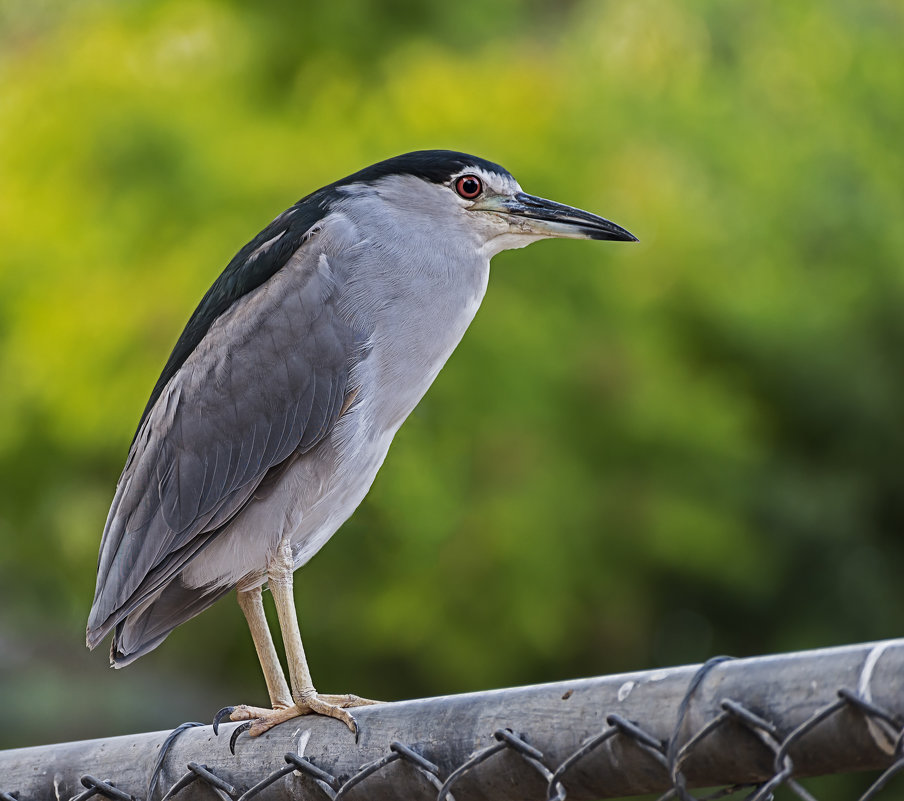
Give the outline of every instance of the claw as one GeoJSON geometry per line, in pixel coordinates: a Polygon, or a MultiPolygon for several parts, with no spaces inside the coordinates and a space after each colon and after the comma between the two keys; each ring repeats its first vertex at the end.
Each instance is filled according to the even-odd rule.
{"type": "Polygon", "coordinates": [[[218,729],[220,724],[223,720],[231,715],[235,708],[234,706],[228,706],[219,710],[214,717],[212,726],[214,735],[218,737],[218,729]]]}
{"type": "Polygon", "coordinates": [[[237,739],[242,733],[251,729],[253,725],[253,721],[246,721],[237,726],[231,736],[229,745],[231,753],[235,756],[235,746],[237,739]]]}
{"type": "Polygon", "coordinates": [[[251,737],[257,737],[275,726],[303,715],[314,714],[330,717],[344,724],[354,736],[356,744],[359,740],[360,730],[357,722],[347,708],[379,703],[351,695],[318,695],[314,693],[300,699],[291,706],[275,706],[271,709],[247,705],[225,707],[216,714],[213,725],[214,734],[218,733],[219,724],[227,718],[234,722],[242,721],[241,725],[232,731],[230,739],[230,749],[233,754],[237,738],[244,732],[248,731],[251,737]]]}

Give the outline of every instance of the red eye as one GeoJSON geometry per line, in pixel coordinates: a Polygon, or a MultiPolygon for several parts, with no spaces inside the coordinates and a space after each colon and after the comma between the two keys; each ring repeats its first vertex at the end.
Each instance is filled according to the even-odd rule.
{"type": "Polygon", "coordinates": [[[455,183],[455,189],[460,196],[466,199],[475,199],[483,190],[483,185],[480,179],[473,175],[465,175],[458,178],[455,183]]]}

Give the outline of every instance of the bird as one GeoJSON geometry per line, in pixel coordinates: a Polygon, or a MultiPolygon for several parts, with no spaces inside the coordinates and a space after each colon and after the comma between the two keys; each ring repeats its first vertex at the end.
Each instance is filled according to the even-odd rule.
{"type": "Polygon", "coordinates": [[[85,634],[91,650],[111,633],[110,665],[121,668],[157,647],[171,631],[235,589],[264,674],[271,706],[236,705],[221,710],[255,736],[288,719],[311,713],[333,717],[357,731],[351,708],[376,702],[353,695],[317,693],[308,667],[293,599],[293,574],[328,541],[365,498],[399,427],[417,405],[465,333],[485,295],[492,256],[546,238],[637,241],[626,229],[594,214],[525,193],[507,169],[482,158],[451,150],[418,150],[381,161],[314,191],[279,215],[236,254],[203,297],[178,338],[141,415],[106,520],[99,549],[96,588],[85,634]],[[263,586],[271,592],[286,654],[287,682],[263,611],[263,586]]]}

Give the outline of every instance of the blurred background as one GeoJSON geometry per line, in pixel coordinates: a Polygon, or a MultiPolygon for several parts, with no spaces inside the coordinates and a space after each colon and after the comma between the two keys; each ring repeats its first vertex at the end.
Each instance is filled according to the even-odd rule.
{"type": "Polygon", "coordinates": [[[902,635],[904,547],[904,147],[904,10],[896,0],[800,2],[420,2],[405,0],[311,4],[228,0],[0,1],[0,710],[17,725],[0,727],[0,748],[167,728],[186,720],[208,720],[223,704],[267,700],[244,619],[231,597],[175,632],[160,648],[123,671],[109,671],[105,650],[86,652],[84,634],[103,522],[135,426],[164,361],[194,306],[234,253],[275,215],[313,189],[380,159],[420,147],[461,149],[504,164],[530,192],[603,214],[640,236],[639,245],[557,241],[497,256],[484,305],[461,346],[399,434],[370,495],[349,523],[296,578],[297,606],[317,688],[393,700],[700,661],[714,654],[755,655],[902,635]]]}

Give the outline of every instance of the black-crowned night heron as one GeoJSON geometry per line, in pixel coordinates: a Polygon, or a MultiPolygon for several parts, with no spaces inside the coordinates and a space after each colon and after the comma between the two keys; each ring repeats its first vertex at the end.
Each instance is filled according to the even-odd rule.
{"type": "Polygon", "coordinates": [[[365,497],[398,429],[431,384],[471,323],[487,287],[490,259],[499,252],[549,237],[633,241],[627,230],[593,214],[526,194],[506,169],[485,160],[453,151],[418,151],[380,162],[312,193],[280,215],[236,255],[203,298],[177,342],[144,410],[111,506],[100,548],[96,591],[87,627],[87,645],[93,649],[112,630],[111,664],[120,668],[156,647],[176,628],[235,587],[264,672],[272,709],[239,706],[230,712],[233,720],[251,721],[252,736],[297,715],[313,712],[332,716],[355,728],[347,708],[369,702],[354,696],[318,695],[309,675],[293,601],[292,574],[319,550],[365,497]],[[265,618],[261,594],[265,582],[273,595],[287,656],[289,681],[287,685],[265,618]]]}

